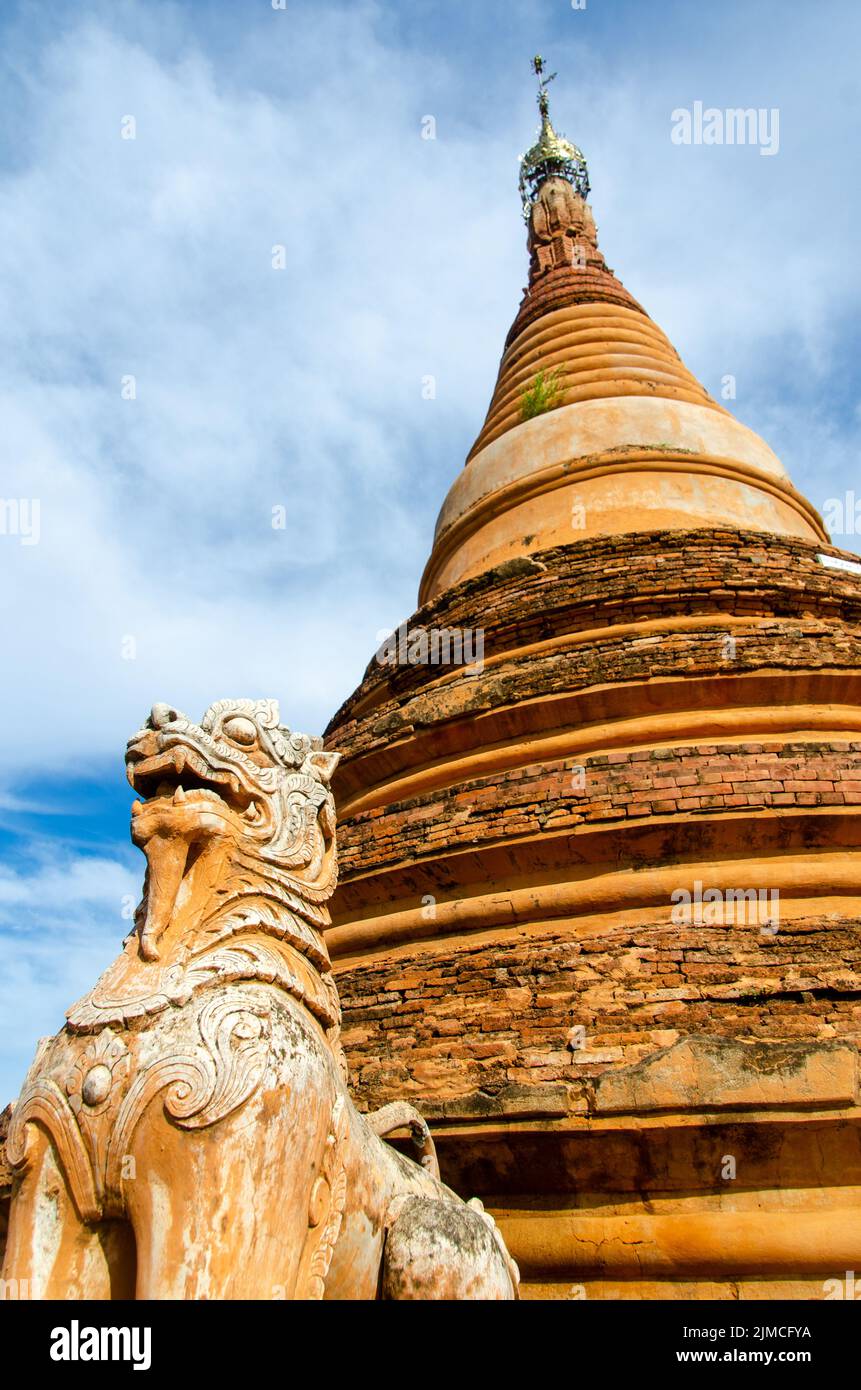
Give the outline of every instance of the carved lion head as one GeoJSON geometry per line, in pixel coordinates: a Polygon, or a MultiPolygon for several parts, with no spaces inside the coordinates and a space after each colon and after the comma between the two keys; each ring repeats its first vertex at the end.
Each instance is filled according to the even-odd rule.
{"type": "Polygon", "coordinates": [[[221,874],[226,863],[269,896],[295,892],[309,901],[321,902],[330,896],[336,883],[335,810],[329,783],[339,755],[322,751],[321,741],[292,731],[280,724],[278,703],[273,700],[217,700],[197,724],[167,704],[155,704],[144,727],[129,741],[126,754],[127,778],[139,797],[132,806],[132,839],[147,855],[149,870],[140,950],[146,960],[158,957],[157,942],[171,920],[186,874],[203,856],[217,857],[221,874]]]}

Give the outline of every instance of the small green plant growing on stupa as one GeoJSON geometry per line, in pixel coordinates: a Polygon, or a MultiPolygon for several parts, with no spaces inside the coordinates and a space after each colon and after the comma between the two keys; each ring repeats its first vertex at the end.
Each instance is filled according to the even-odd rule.
{"type": "Polygon", "coordinates": [[[527,390],[521,394],[520,400],[521,418],[527,420],[553,409],[558,403],[561,389],[560,378],[561,367],[557,367],[550,371],[539,369],[527,390]]]}

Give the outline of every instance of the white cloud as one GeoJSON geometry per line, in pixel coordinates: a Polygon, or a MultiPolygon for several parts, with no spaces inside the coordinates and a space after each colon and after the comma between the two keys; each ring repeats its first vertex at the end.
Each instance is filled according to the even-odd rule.
{"type": "Polygon", "coordinates": [[[0,976],[0,1107],[17,1093],[32,1058],[37,1037],[55,1032],[61,1026],[66,1008],[88,989],[117,952],[131,922],[122,914],[140,895],[141,873],[117,859],[77,854],[60,845],[42,847],[41,858],[24,869],[14,870],[0,865],[0,948],[3,954],[0,976]]]}
{"type": "MultiPolygon", "coordinates": [[[[0,551],[16,666],[16,728],[0,727],[0,746],[9,768],[116,751],[155,697],[199,708],[226,692],[280,693],[287,717],[319,728],[360,676],[381,620],[398,621],[409,609],[432,522],[433,503],[418,511],[410,473],[434,448],[430,432],[464,402],[474,370],[450,370],[436,281],[425,264],[442,258],[464,294],[478,257],[437,205],[441,160],[420,141],[405,81],[384,93],[362,85],[382,67],[383,49],[364,31],[364,56],[334,103],[295,90],[277,102],[252,89],[230,92],[199,53],[167,63],[91,24],[49,47],[32,79],[30,159],[0,185],[0,277],[6,306],[0,404],[4,414],[5,495],[40,497],[42,539],[29,548],[6,536],[0,551]],[[421,401],[421,378],[429,371],[440,375],[439,403],[421,401]],[[137,139],[120,139],[121,116],[136,115],[137,139]],[[271,269],[272,246],[286,245],[287,270],[271,269]],[[387,168],[390,184],[367,196],[378,166],[387,168]],[[272,530],[272,507],[286,506],[287,528],[272,530]],[[121,399],[121,380],[135,377],[136,400],[121,399]],[[136,639],[135,660],[120,656],[125,636],[136,639]],[[361,108],[361,139],[352,127],[361,108]]],[[[493,217],[478,210],[466,241],[491,232],[493,217]]]]}
{"type": "MultiPolygon", "coordinates": [[[[229,48],[207,51],[190,7],[160,7],[161,29],[141,7],[101,8],[36,45],[21,105],[17,159],[0,183],[0,326],[4,496],[40,496],[43,538],[37,547],[0,540],[7,653],[14,659],[15,720],[0,722],[0,751],[8,771],[115,754],[154,698],[171,699],[195,712],[223,693],[276,693],[293,723],[319,729],[358,680],[380,627],[409,613],[438,507],[479,424],[526,266],[515,192],[517,155],[535,124],[529,86],[466,87],[462,51],[392,50],[382,6],[315,5],[234,24],[229,48]],[[431,90],[439,138],[419,138],[431,90]],[[421,379],[437,376],[437,400],[421,400],[421,379]],[[287,269],[270,268],[274,244],[286,246],[287,269]],[[287,506],[286,530],[271,529],[274,505],[287,506]],[[120,380],[134,375],[138,398],[122,400],[120,380]],[[136,140],[120,138],[124,116],[135,116],[136,140]],[[135,660],[121,656],[125,636],[136,639],[135,660]]],[[[701,53],[657,71],[611,70],[597,46],[560,40],[554,110],[590,156],[599,226],[610,260],[714,390],[727,370],[739,379],[738,413],[756,426],[791,389],[803,405],[827,388],[846,312],[859,296],[845,174],[854,147],[851,127],[822,128],[840,51],[818,65],[811,59],[830,39],[803,15],[804,53],[781,53],[781,156],[766,160],[750,149],[677,148],[669,139],[671,110],[692,100],[773,104],[770,81],[701,53]],[[781,389],[762,369],[771,346],[791,343],[802,375],[781,389]],[[829,136],[829,159],[816,165],[817,212],[808,193],[816,148],[829,136]],[[795,103],[784,68],[805,72],[803,95],[795,103]]],[[[801,460],[801,487],[817,474],[801,460]]]]}
{"type": "MultiPolygon", "coordinates": [[[[20,929],[20,919],[9,909],[25,907],[38,916],[40,927],[45,916],[60,913],[70,914],[73,922],[82,908],[95,904],[102,908],[110,904],[118,910],[124,895],[134,891],[131,872],[127,866],[114,860],[95,856],[79,856],[65,859],[58,863],[52,850],[50,861],[42,864],[34,873],[25,874],[0,865],[0,927],[10,930],[20,929]]],[[[60,924],[53,929],[64,930],[60,924]]]]}

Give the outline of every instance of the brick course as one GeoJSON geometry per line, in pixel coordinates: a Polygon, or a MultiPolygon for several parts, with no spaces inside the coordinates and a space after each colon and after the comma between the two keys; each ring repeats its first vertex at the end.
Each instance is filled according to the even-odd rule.
{"type": "Polygon", "coordinates": [[[585,1089],[590,1077],[634,1062],[687,1034],[705,1033],[736,1039],[861,1041],[861,922],[820,917],[790,921],[771,937],[755,926],[621,927],[582,942],[563,934],[405,956],[395,961],[359,965],[338,975],[344,1010],[344,1042],[350,1060],[353,1090],[361,1106],[372,1109],[398,1094],[419,1096],[428,1116],[456,1113],[468,1097],[472,1108],[503,1091],[544,1082],[564,1087],[565,1107],[575,1113],[585,1111],[585,1089]],[[572,1029],[584,1029],[583,1046],[569,1046],[572,1029]]]}
{"type": "Polygon", "coordinates": [[[710,745],[652,750],[644,761],[637,753],[601,755],[581,761],[573,758],[519,768],[356,815],[343,823],[339,833],[341,873],[346,880],[354,869],[365,872],[388,864],[431,857],[443,848],[539,834],[544,830],[661,816],[800,806],[861,805],[861,742],[724,745],[716,752],[708,752],[710,745]],[[573,785],[581,767],[586,770],[582,791],[573,785]]]}
{"type": "Polygon", "coordinates": [[[327,727],[327,741],[349,759],[417,726],[451,717],[455,694],[464,714],[555,690],[584,689],[595,684],[670,675],[736,674],[765,667],[790,669],[857,668],[861,665],[861,576],[825,569],[816,558],[822,548],[765,534],[724,531],[692,531],[594,539],[551,550],[504,565],[457,586],[412,616],[408,627],[483,629],[484,647],[485,672],[466,676],[450,667],[410,665],[389,667],[372,660],[358,688],[327,727]],[[626,624],[697,617],[741,619],[741,627],[668,630],[647,638],[602,636],[568,650],[516,655],[517,649],[553,639],[626,624]],[[445,675],[446,702],[424,698],[417,708],[412,702],[445,675]],[[735,657],[727,658],[723,640],[735,637],[735,657]]]}

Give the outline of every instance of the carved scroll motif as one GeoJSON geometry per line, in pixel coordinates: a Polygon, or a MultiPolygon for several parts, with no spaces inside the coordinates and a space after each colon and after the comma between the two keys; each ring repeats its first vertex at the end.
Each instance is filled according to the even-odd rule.
{"type": "Polygon", "coordinates": [[[7,1156],[11,1166],[19,1172],[25,1171],[32,1158],[32,1126],[37,1124],[46,1130],[56,1149],[59,1162],[66,1176],[73,1201],[81,1221],[95,1221],[102,1212],[94,1169],[75,1116],[65,1095],[50,1078],[40,1077],[25,1087],[13,1111],[7,1141],[7,1156]]]}
{"type": "Polygon", "coordinates": [[[152,1100],[164,1090],[164,1112],[183,1129],[202,1129],[219,1122],[247,1101],[259,1087],[268,1061],[270,1041],[269,1009],[261,1000],[233,994],[213,997],[200,1012],[198,1026],[204,1045],[184,1054],[176,1053],[159,1059],[147,1069],[139,1071],[120,1108],[109,1142],[106,1164],[106,1189],[116,1196],[121,1192],[123,1158],[129,1153],[136,1128],[152,1100]]]}
{"type": "Polygon", "coordinates": [[[266,933],[269,925],[266,920],[252,921],[245,927],[244,939],[232,940],[241,931],[227,933],[225,939],[191,956],[186,963],[161,967],[146,989],[135,995],[118,976],[112,995],[110,973],[106,972],[93,991],[68,1011],[67,1018],[70,1029],[83,1033],[112,1024],[127,1025],[133,1020],[156,1016],[168,1009],[183,1007],[193,995],[209,987],[229,983],[257,981],[276,985],[302,1002],[327,1030],[340,1023],[340,1010],[337,992],[329,972],[321,974],[289,940],[268,942],[250,934],[254,931],[266,933]]]}

